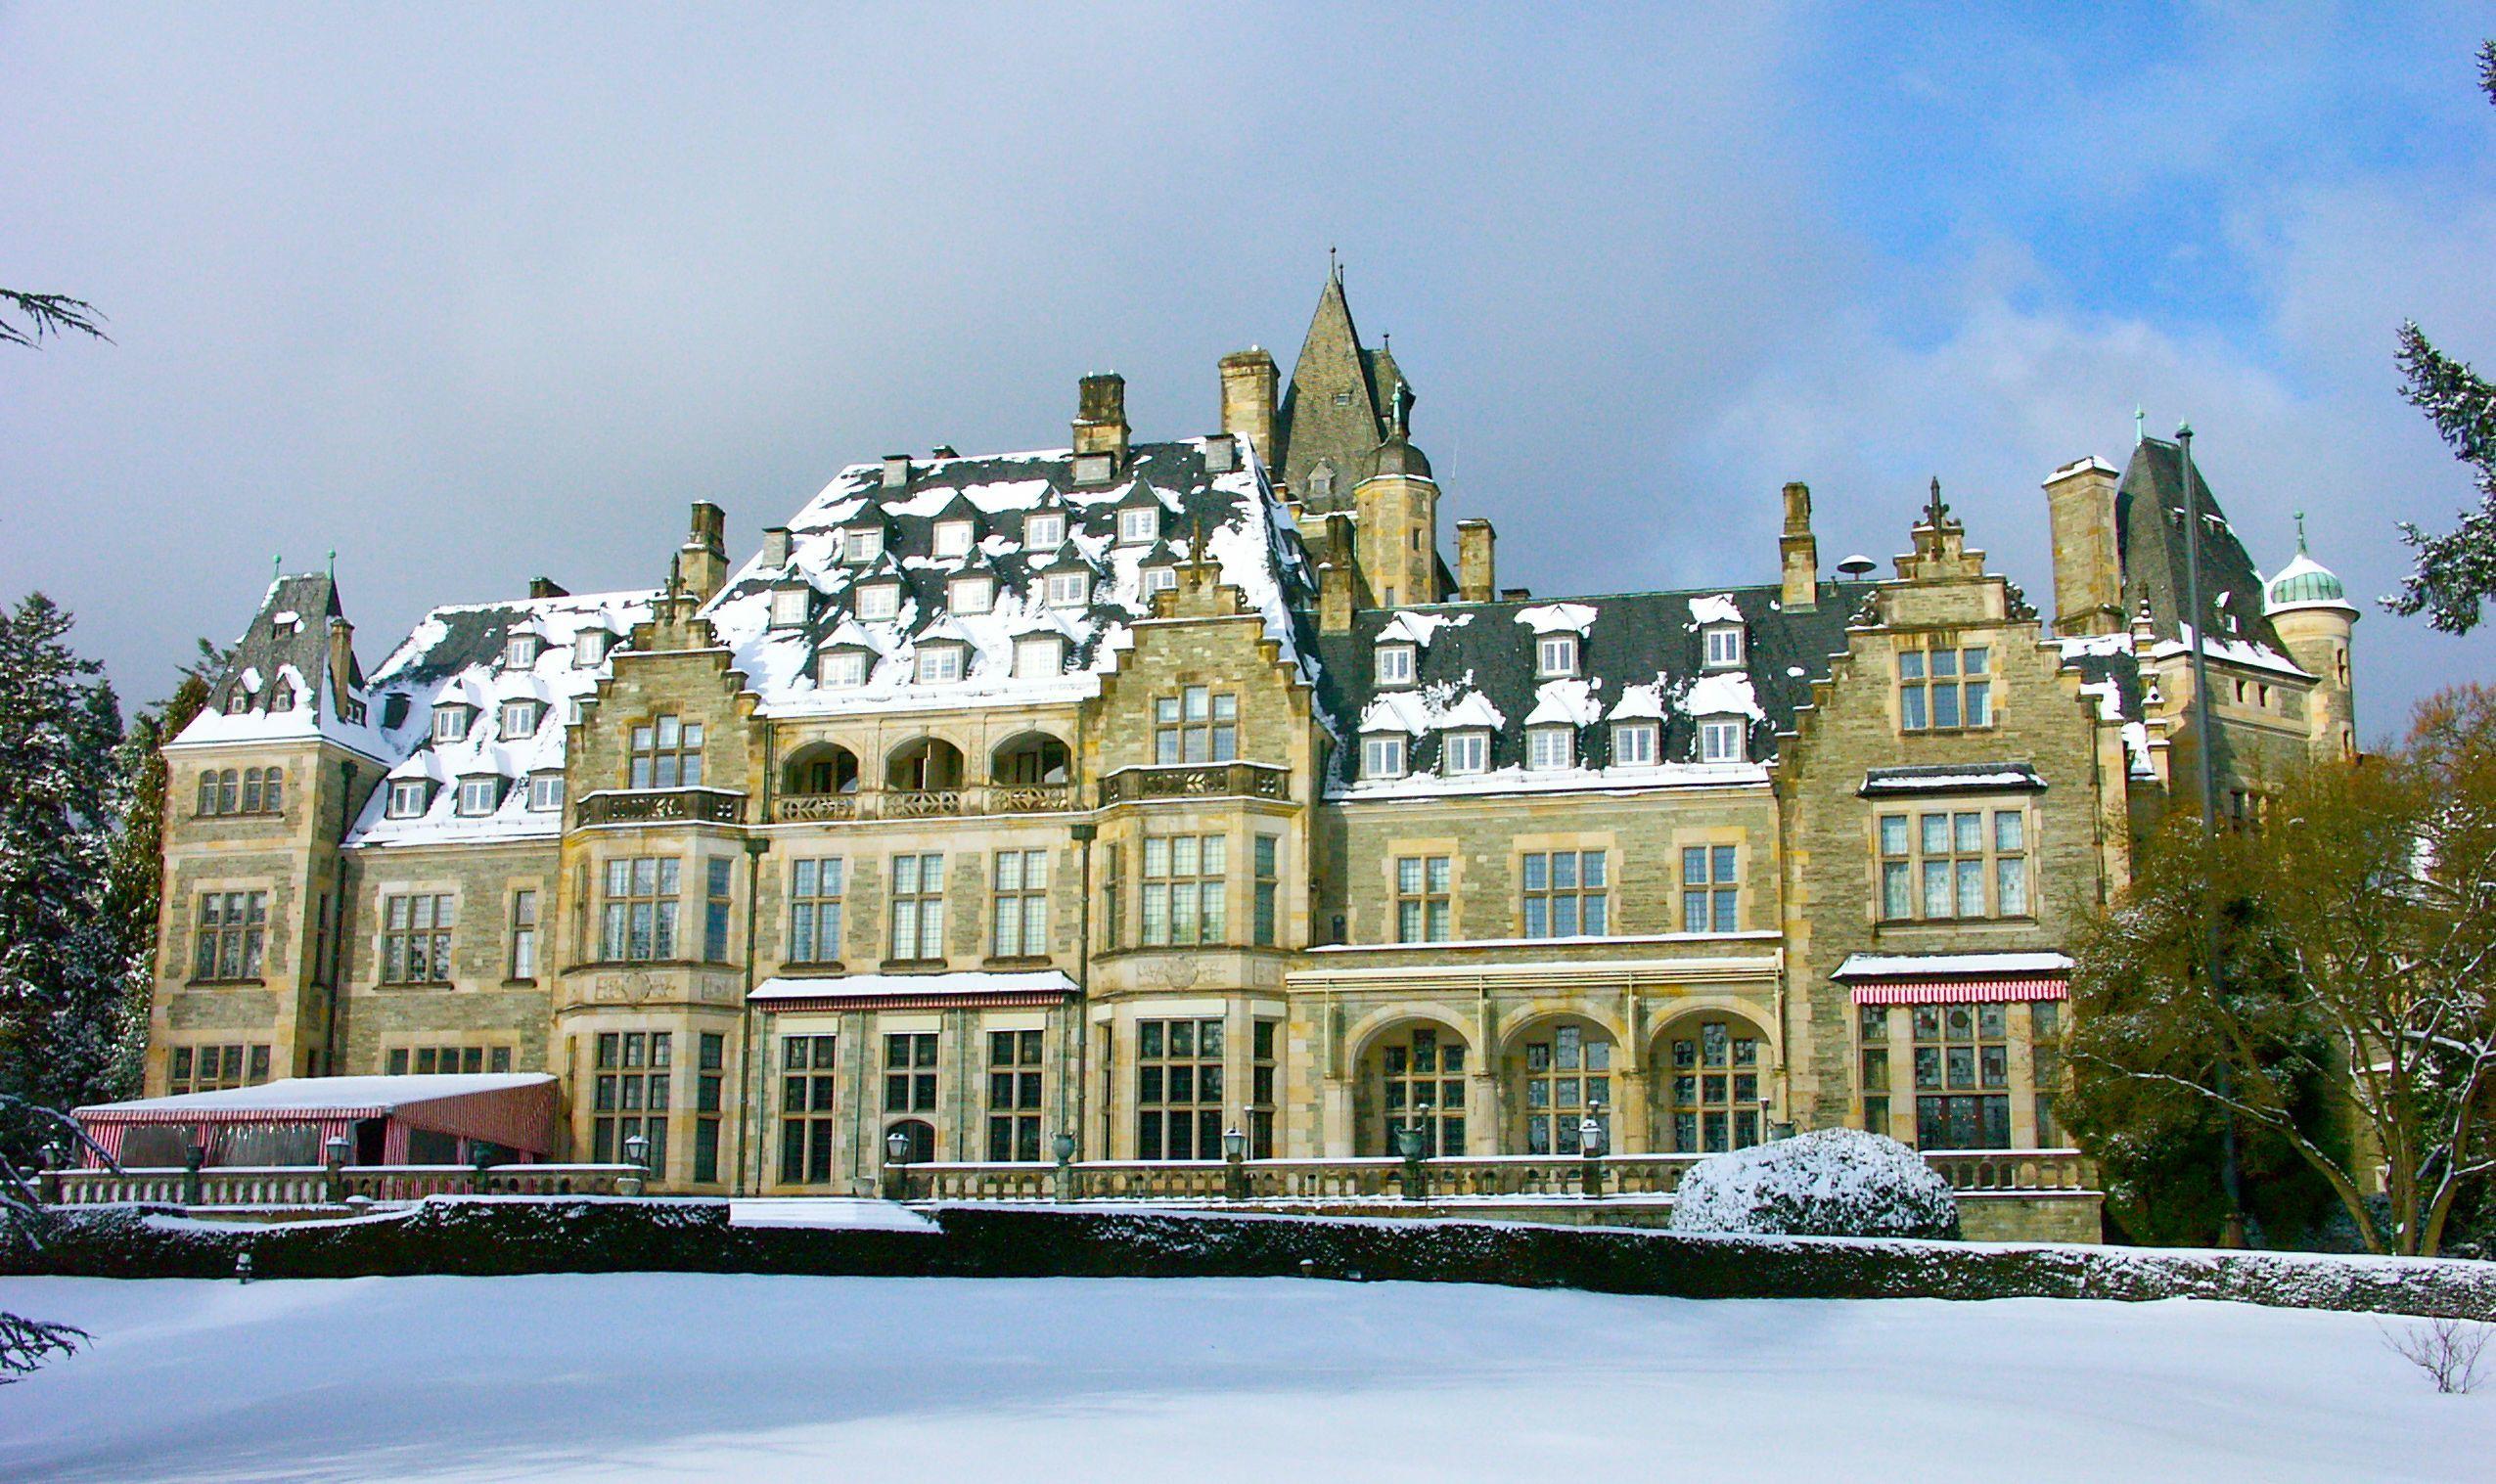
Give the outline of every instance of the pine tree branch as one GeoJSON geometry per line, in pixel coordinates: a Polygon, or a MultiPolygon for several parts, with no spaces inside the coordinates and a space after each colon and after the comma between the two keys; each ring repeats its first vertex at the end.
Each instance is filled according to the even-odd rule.
{"type": "Polygon", "coordinates": [[[66,295],[0,290],[0,342],[34,346],[46,337],[61,337],[74,332],[112,343],[111,337],[99,327],[104,316],[86,301],[66,295]]]}

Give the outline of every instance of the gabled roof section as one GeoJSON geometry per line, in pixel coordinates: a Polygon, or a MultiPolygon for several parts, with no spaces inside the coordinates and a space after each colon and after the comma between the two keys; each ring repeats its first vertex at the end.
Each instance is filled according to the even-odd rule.
{"type": "Polygon", "coordinates": [[[1363,348],[1349,309],[1339,267],[1331,269],[1277,414],[1275,429],[1284,482],[1295,498],[1312,510],[1349,508],[1351,489],[1373,472],[1375,453],[1389,431],[1386,410],[1402,378],[1389,355],[1363,348]],[[1309,477],[1322,462],[1331,464],[1337,473],[1331,495],[1318,502],[1309,477]]]}
{"type": "Polygon", "coordinates": [[[1204,439],[1134,444],[1120,478],[1098,488],[1073,489],[1070,449],[914,462],[907,486],[888,490],[881,462],[847,467],[790,521],[791,562],[833,598],[805,627],[773,630],[768,626],[768,589],[780,570],[750,561],[714,597],[704,612],[770,715],[811,715],[1086,698],[1131,642],[1131,627],[1153,612],[1142,587],[1142,567],[1207,557],[1293,663],[1309,653],[1305,613],[1315,607],[1315,577],[1294,526],[1253,455],[1220,474],[1206,469],[1204,439]],[[840,565],[835,530],[872,507],[886,523],[889,568],[871,569],[903,585],[900,612],[890,622],[856,619],[847,597],[861,575],[840,565]],[[811,658],[818,645],[845,623],[887,658],[862,687],[819,687],[811,658]],[[1015,675],[1014,639],[1033,630],[1065,634],[1067,652],[1064,674],[1015,675]],[[921,684],[910,660],[917,645],[938,636],[971,648],[961,680],[921,684]],[[933,524],[966,503],[982,516],[986,533],[967,556],[934,556],[933,524]],[[1146,489],[1164,515],[1160,540],[1151,546],[1115,544],[1116,516],[1146,489]],[[994,576],[997,590],[986,613],[953,613],[948,603],[950,581],[965,572],[994,576]],[[1091,573],[1089,600],[1079,607],[1050,608],[1044,579],[1051,569],[1091,573]],[[1021,540],[1022,517],[1038,508],[1064,513],[1066,538],[1056,547],[1032,551],[1021,540]]]}
{"type": "Polygon", "coordinates": [[[1447,604],[1357,611],[1350,633],[1322,635],[1320,703],[1333,733],[1346,741],[1365,729],[1412,733],[1411,777],[1392,781],[1357,780],[1358,748],[1340,746],[1327,787],[1332,796],[1357,799],[1422,793],[1520,791],[1566,787],[1684,787],[1763,781],[1764,767],[1835,654],[1846,651],[1845,615],[1860,607],[1872,584],[1842,582],[1810,612],[1786,612],[1777,586],[1628,594],[1552,601],[1447,604]],[[1576,726],[1579,768],[1529,772],[1524,769],[1527,729],[1557,723],[1576,726]],[[1708,716],[1747,719],[1749,764],[1698,763],[1699,721],[1708,716]],[[1449,778],[1436,776],[1445,733],[1490,729],[1490,774],[1449,778]],[[1610,722],[1659,721],[1660,766],[1619,767],[1611,763],[1610,722]],[[1745,667],[1708,670],[1702,630],[1731,618],[1745,625],[1745,667]],[[1546,633],[1578,636],[1578,675],[1550,678],[1536,675],[1538,638],[1546,633]],[[1374,652],[1383,643],[1415,646],[1414,685],[1377,686],[1374,652]]]}
{"type": "Polygon", "coordinates": [[[385,757],[386,744],[371,723],[362,669],[349,652],[346,692],[340,696],[333,683],[330,658],[333,627],[345,621],[335,579],[325,572],[276,576],[236,646],[230,662],[212,683],[208,703],[175,741],[176,745],[298,741],[320,738],[371,757],[385,757]]]}
{"type": "Polygon", "coordinates": [[[2183,455],[2178,443],[2146,437],[2135,448],[2118,485],[2115,511],[2124,606],[2132,613],[2146,601],[2156,638],[2181,643],[2184,623],[2192,623],[2210,641],[2231,641],[2268,651],[2282,664],[2292,664],[2265,611],[2262,579],[2197,467],[2193,473],[2202,524],[2200,547],[2201,615],[2186,613],[2186,550],[2183,455]]]}

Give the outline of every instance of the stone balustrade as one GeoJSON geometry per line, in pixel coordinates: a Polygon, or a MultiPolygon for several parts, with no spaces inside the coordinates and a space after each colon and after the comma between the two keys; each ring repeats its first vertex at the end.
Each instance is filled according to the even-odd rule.
{"type": "Polygon", "coordinates": [[[737,825],[745,821],[747,795],[738,791],[699,787],[677,788],[602,790],[581,795],[575,806],[575,824],[582,828],[611,825],[699,823],[737,825]]]}
{"type": "Polygon", "coordinates": [[[1232,796],[1276,799],[1289,797],[1290,770],[1267,764],[1235,761],[1213,764],[1150,765],[1121,769],[1106,777],[1099,786],[1102,805],[1125,802],[1232,796]]]}
{"type": "Polygon", "coordinates": [[[1071,784],[1030,785],[989,784],[941,790],[865,789],[846,793],[783,795],[772,800],[772,818],[780,823],[834,823],[866,820],[895,820],[1067,812],[1081,807],[1079,788],[1071,784]]]}
{"type": "Polygon", "coordinates": [[[45,1183],[58,1182],[58,1202],[71,1205],[136,1202],[188,1205],[192,1207],[330,1205],[358,1194],[379,1203],[412,1202],[433,1194],[614,1194],[618,1180],[640,1172],[628,1164],[549,1164],[495,1165],[482,1171],[464,1165],[341,1167],[335,1175],[324,1166],[208,1167],[194,1173],[182,1168],[81,1169],[45,1173],[45,1183]]]}

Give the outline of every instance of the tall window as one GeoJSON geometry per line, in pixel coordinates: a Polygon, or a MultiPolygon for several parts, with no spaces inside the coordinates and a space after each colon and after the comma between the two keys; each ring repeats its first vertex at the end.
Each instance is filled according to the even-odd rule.
{"type": "Polygon", "coordinates": [[[1582,1119],[1592,1115],[1609,1138],[1612,1102],[1609,1074],[1611,1046],[1608,1041],[1588,1037],[1580,1026],[1561,1025],[1546,1039],[1528,1042],[1524,1049],[1526,1152],[1540,1155],[1580,1153],[1582,1119]]]}
{"type": "Polygon", "coordinates": [[[939,854],[907,854],[892,857],[891,958],[897,961],[931,961],[943,958],[943,856],[939,854]]]}
{"type": "Polygon", "coordinates": [[[703,775],[702,756],[705,730],[701,722],[683,722],[675,715],[661,715],[647,723],[635,725],[630,731],[630,787],[637,788],[663,788],[701,786],[703,775]]]}
{"type": "Polygon", "coordinates": [[[1759,1040],[1725,1022],[1710,1020],[1698,1025],[1694,1034],[1677,1035],[1670,1047],[1672,1110],[1675,1152],[1720,1152],[1760,1143],[1762,1119],[1759,1040]]]}
{"type": "Polygon", "coordinates": [[[1220,1018],[1153,1020],[1138,1022],[1137,1103],[1137,1159],[1209,1159],[1221,1157],[1224,1028],[1220,1018]]]}
{"type": "Polygon", "coordinates": [[[593,1092],[593,1161],[610,1164],[626,1158],[626,1142],[637,1135],[649,1140],[648,1166],[658,1173],[666,1169],[667,1112],[670,1106],[671,1032],[600,1032],[595,1045],[596,1067],[593,1092]]]}
{"type": "Polygon", "coordinates": [[[2051,1001],[2039,1001],[2029,1004],[2036,1144],[2041,1147],[2054,1147],[2063,1142],[2055,1110],[2055,1098],[2059,1090],[2062,1050],[2059,1004],[2051,1001]]]}
{"type": "Polygon", "coordinates": [[[719,1181],[719,1161],[724,1075],[724,1035],[716,1032],[702,1032],[698,1040],[697,1089],[693,1181],[705,1184],[719,1181]]]}
{"type": "Polygon", "coordinates": [[[2010,1143],[2007,1012],[2004,1004],[1913,1007],[1918,1145],[1925,1148],[2007,1148],[2010,1143]]]}
{"type": "Polygon", "coordinates": [[[513,892],[511,918],[509,977],[515,980],[535,980],[537,973],[538,893],[531,888],[513,892]]]}
{"type": "Polygon", "coordinates": [[[1594,851],[1526,852],[1521,861],[1523,937],[1534,938],[1599,936],[1609,932],[1607,853],[1594,851]]]}
{"type": "Polygon", "coordinates": [[[728,962],[730,927],[733,900],[733,857],[713,856],[704,861],[704,904],[703,959],[706,963],[718,964],[728,962]]]}
{"type": "Polygon", "coordinates": [[[1738,930],[1739,882],[1737,846],[1731,845],[1685,847],[1682,852],[1683,903],[1683,931],[1690,933],[1728,933],[1738,930]]]}
{"type": "Polygon", "coordinates": [[[1041,1159],[1042,1054],[1043,1032],[1032,1029],[989,1032],[987,1158],[992,1161],[1037,1161],[1041,1159]]]}
{"type": "Polygon", "coordinates": [[[1205,686],[1188,686],[1179,695],[1156,697],[1156,761],[1162,764],[1233,761],[1237,754],[1237,696],[1232,694],[1214,694],[1205,686]]]}
{"type": "Polygon", "coordinates": [[[840,954],[843,864],[840,858],[801,859],[794,862],[792,876],[792,922],[789,954],[790,962],[805,964],[837,962],[840,954]]]}
{"type": "Polygon", "coordinates": [[[677,898],[679,893],[679,862],[673,857],[615,859],[607,862],[602,958],[609,962],[667,961],[676,958],[677,898]]]}
{"type": "Polygon", "coordinates": [[[1248,1113],[1249,1158],[1261,1159],[1274,1158],[1274,1124],[1279,1069],[1278,1050],[1281,1021],[1271,1018],[1256,1018],[1252,1023],[1251,1061],[1251,1085],[1248,1113]]]}
{"type": "Polygon", "coordinates": [[[1901,727],[1908,731],[1991,727],[1989,650],[1983,647],[1901,651],[1898,656],[1901,727]]]}
{"type": "Polygon", "coordinates": [[[1042,957],[1048,953],[1048,858],[1045,849],[997,851],[993,856],[992,953],[999,958],[1042,957]]]}
{"type": "Polygon", "coordinates": [[[384,903],[381,982],[416,984],[448,983],[452,980],[451,936],[454,919],[453,899],[448,893],[386,896],[384,903]]]}
{"type": "Polygon", "coordinates": [[[235,981],[258,978],[261,970],[267,913],[267,893],[262,891],[204,892],[200,900],[197,922],[194,971],[195,979],[235,981]]]}
{"type": "Polygon", "coordinates": [[[1418,1027],[1382,1047],[1379,1054],[1380,1101],[1384,1138],[1381,1154],[1401,1153],[1395,1131],[1419,1122],[1423,1133],[1423,1157],[1460,1157],[1467,1151],[1467,1046],[1435,1027],[1418,1027]]]}
{"type": "Polygon", "coordinates": [[[2026,917],[2031,911],[2023,810],[1978,810],[1884,815],[1880,818],[1883,918],[1893,921],[2026,917]]]}
{"type": "Polygon", "coordinates": [[[1273,946],[1278,942],[1279,913],[1279,836],[1258,834],[1252,837],[1253,910],[1253,941],[1258,946],[1273,946]]]}
{"type": "Polygon", "coordinates": [[[885,1037],[884,1108],[886,1113],[932,1113],[936,1109],[938,1035],[932,1032],[886,1033],[885,1037]]]}
{"type": "Polygon", "coordinates": [[[781,1182],[785,1184],[823,1184],[832,1180],[836,1125],[836,1038],[832,1036],[782,1036],[781,1182]]]}
{"type": "Polygon", "coordinates": [[[1395,863],[1396,914],[1396,941],[1405,943],[1447,942],[1452,935],[1451,856],[1399,857],[1395,863]]]}
{"type": "Polygon", "coordinates": [[[1225,942],[1227,895],[1227,836],[1219,835],[1147,836],[1143,843],[1143,942],[1149,946],[1225,942]]]}
{"type": "Polygon", "coordinates": [[[1869,1131],[1885,1135],[1889,1133],[1891,1075],[1888,1036],[1889,1008],[1885,1006],[1863,1006],[1858,1011],[1859,1071],[1863,1101],[1863,1127],[1869,1131]]]}
{"type": "Polygon", "coordinates": [[[241,810],[245,813],[278,813],[283,811],[283,770],[275,767],[264,769],[245,769],[241,793],[241,810]]]}
{"type": "Polygon", "coordinates": [[[235,1045],[171,1048],[169,1059],[169,1092],[175,1095],[260,1084],[269,1080],[271,1065],[271,1047],[267,1045],[235,1045]]]}

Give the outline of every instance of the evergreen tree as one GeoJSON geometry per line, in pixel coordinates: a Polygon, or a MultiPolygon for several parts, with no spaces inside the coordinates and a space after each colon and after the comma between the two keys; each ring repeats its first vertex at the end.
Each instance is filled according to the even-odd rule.
{"type": "Polygon", "coordinates": [[[109,1063],[123,974],[109,934],[99,932],[95,922],[111,830],[114,751],[122,738],[117,702],[95,662],[78,657],[66,643],[71,616],[38,592],[0,615],[0,1092],[60,1107],[81,1100],[109,1063]]]}
{"type": "MultiPolygon", "coordinates": [[[[2483,600],[2496,595],[2496,389],[2468,364],[2438,351],[2412,320],[2400,330],[2398,356],[2407,399],[2427,414],[2457,457],[2472,467],[2481,502],[2451,533],[2428,534],[2409,521],[2401,524],[2404,540],[2415,552],[2413,570],[2388,606],[2398,614],[2428,613],[2434,628],[2459,635],[2478,624],[2483,600]]],[[[2479,52],[2482,87],[2496,103],[2496,41],[2488,41],[2479,52]]]]}

